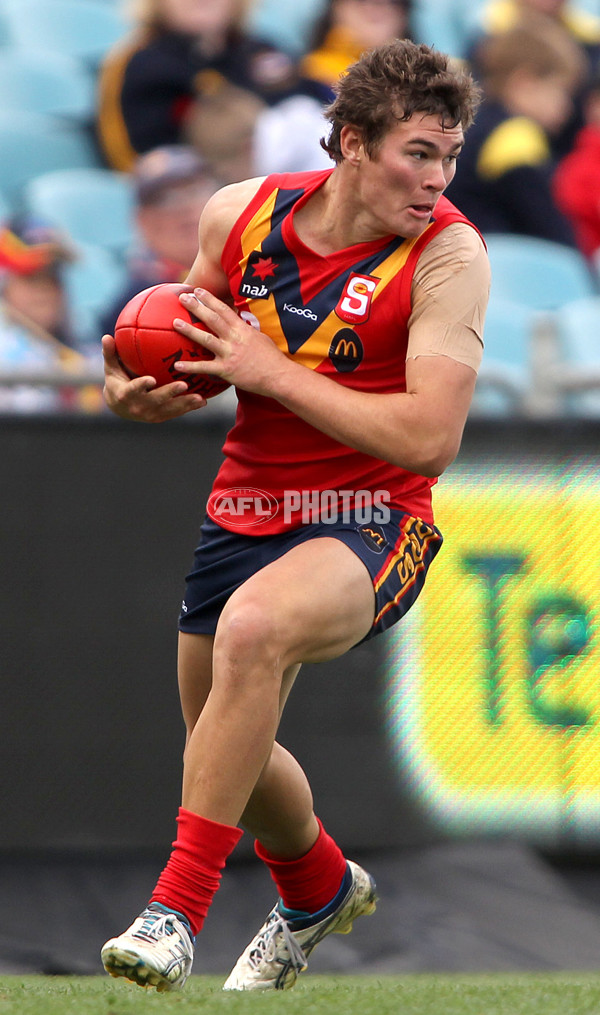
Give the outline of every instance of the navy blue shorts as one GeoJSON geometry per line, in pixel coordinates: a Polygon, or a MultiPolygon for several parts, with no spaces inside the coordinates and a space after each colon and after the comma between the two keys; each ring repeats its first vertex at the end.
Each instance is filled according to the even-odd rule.
{"type": "Polygon", "coordinates": [[[329,524],[323,522],[311,523],[281,534],[262,536],[247,536],[227,531],[208,517],[202,525],[200,545],[195,553],[193,568],[186,578],[186,591],[179,618],[179,629],[185,633],[214,634],[222,609],[233,592],[255,573],[284,554],[293,547],[310,539],[329,537],[338,538],[357,554],[366,566],[372,578],[375,594],[375,614],[372,628],[363,640],[367,640],[395,624],[412,606],[423,586],[428,567],[442,545],[442,535],[436,527],[400,511],[391,510],[389,522],[366,523],[354,520],[329,524]]]}

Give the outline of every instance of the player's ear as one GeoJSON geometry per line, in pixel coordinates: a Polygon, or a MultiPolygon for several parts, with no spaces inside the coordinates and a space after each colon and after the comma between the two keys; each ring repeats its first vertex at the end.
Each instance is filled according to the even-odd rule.
{"type": "Polygon", "coordinates": [[[345,125],[340,132],[340,147],[344,160],[355,166],[360,165],[365,155],[362,133],[359,129],[351,125],[345,125]]]}

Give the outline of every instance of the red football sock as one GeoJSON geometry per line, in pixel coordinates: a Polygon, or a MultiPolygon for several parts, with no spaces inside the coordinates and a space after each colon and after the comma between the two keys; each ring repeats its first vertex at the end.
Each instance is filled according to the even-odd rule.
{"type": "Polygon", "coordinates": [[[286,908],[313,913],[328,905],[339,890],[346,871],[346,861],[339,847],[324,829],[318,818],[319,835],[313,847],[303,856],[297,859],[278,859],[272,855],[256,840],[255,852],[268,866],[286,908]]]}
{"type": "Polygon", "coordinates": [[[243,833],[241,829],[212,821],[180,807],[177,819],[178,827],[177,839],[173,843],[173,851],[151,897],[151,902],[157,902],[179,912],[188,919],[194,936],[201,928],[213,898],[219,886],[222,871],[229,855],[235,847],[243,833]]]}

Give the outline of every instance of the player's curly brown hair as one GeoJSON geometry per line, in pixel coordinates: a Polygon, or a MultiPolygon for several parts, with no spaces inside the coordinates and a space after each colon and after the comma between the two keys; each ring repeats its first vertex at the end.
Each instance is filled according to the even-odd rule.
{"type": "Polygon", "coordinates": [[[459,66],[447,55],[407,39],[397,39],[367,52],[344,73],[337,87],[335,100],[324,112],[331,125],[329,136],[321,141],[322,146],[337,164],[343,160],[340,144],[341,129],[350,124],[362,132],[365,150],[371,157],[395,122],[408,120],[414,113],[439,116],[443,126],[449,128],[461,125],[464,131],[472,124],[481,96],[480,88],[469,73],[459,66]]]}

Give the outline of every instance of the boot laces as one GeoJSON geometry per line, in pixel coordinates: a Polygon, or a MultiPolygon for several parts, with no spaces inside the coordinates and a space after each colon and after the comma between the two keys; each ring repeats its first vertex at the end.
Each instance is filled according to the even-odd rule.
{"type": "Polygon", "coordinates": [[[307,960],[303,951],[293,934],[288,922],[278,913],[274,912],[269,917],[264,928],[257,937],[255,946],[249,956],[249,960],[256,969],[262,961],[272,962],[277,956],[277,936],[280,932],[288,952],[290,961],[293,967],[300,971],[306,968],[307,960]]]}

